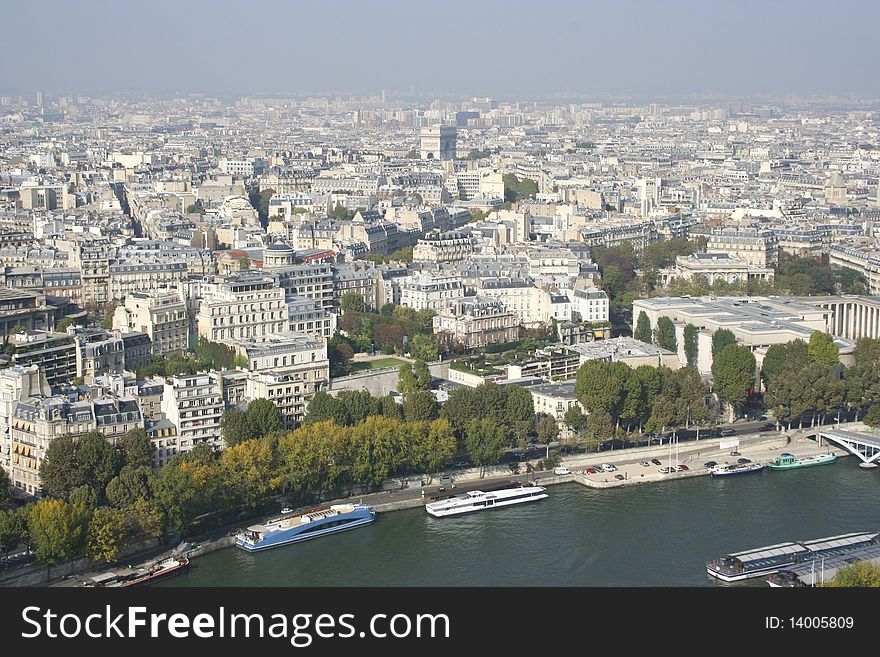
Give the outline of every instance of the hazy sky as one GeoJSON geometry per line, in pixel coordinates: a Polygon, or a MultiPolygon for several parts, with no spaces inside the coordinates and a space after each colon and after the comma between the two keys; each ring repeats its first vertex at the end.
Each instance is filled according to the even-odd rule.
{"type": "Polygon", "coordinates": [[[627,93],[640,97],[713,92],[738,96],[755,93],[846,94],[880,97],[880,3],[875,0],[582,0],[432,0],[242,0],[10,0],[4,3],[0,59],[0,90],[25,94],[37,90],[90,93],[126,90],[206,92],[212,94],[307,92],[378,93],[382,88],[459,95],[492,95],[505,98],[571,93],[627,93]]]}

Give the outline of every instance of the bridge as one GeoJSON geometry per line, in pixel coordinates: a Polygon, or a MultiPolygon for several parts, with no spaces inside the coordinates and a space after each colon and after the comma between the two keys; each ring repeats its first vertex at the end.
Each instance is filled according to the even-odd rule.
{"type": "Polygon", "coordinates": [[[819,437],[842,447],[866,463],[871,463],[880,460],[880,435],[835,428],[837,429],[819,429],[816,433],[819,437]]]}

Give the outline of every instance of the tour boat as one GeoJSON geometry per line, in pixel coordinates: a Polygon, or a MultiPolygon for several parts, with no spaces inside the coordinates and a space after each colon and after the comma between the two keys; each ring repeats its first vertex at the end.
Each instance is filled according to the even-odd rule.
{"type": "Polygon", "coordinates": [[[375,519],[375,511],[372,507],[361,504],[341,504],[296,515],[285,509],[281,518],[273,520],[261,525],[255,525],[240,531],[236,537],[236,546],[248,551],[253,552],[281,546],[363,526],[372,523],[375,519]]]}
{"type": "Polygon", "coordinates": [[[517,486],[489,491],[474,490],[426,504],[426,509],[429,514],[435,517],[443,517],[514,505],[548,498],[544,487],[534,486],[517,486]]]}

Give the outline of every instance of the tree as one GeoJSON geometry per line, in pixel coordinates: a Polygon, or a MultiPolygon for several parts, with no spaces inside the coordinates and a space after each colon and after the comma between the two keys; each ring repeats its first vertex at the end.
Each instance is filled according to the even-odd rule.
{"type": "Polygon", "coordinates": [[[24,514],[19,512],[0,510],[0,553],[13,551],[18,545],[26,541],[28,537],[27,523],[24,514]]]}
{"type": "Polygon", "coordinates": [[[337,332],[328,343],[328,358],[330,362],[330,371],[331,377],[336,377],[348,375],[352,372],[351,363],[354,353],[349,341],[337,332]]]}
{"type": "Polygon", "coordinates": [[[831,335],[819,331],[815,331],[811,334],[808,346],[808,353],[810,357],[816,361],[829,367],[836,367],[839,361],[839,351],[831,335]]]}
{"type": "Polygon", "coordinates": [[[505,446],[506,436],[504,429],[488,419],[472,421],[468,426],[465,441],[465,445],[467,453],[472,462],[480,466],[482,476],[484,466],[496,463],[500,460],[505,446]]]}
{"type": "Polygon", "coordinates": [[[880,587],[880,565],[874,563],[870,561],[860,560],[840,568],[831,581],[824,586],[835,587],[863,587],[876,588],[880,587]]]}
{"type": "Polygon", "coordinates": [[[77,505],[73,505],[58,499],[45,499],[39,501],[31,507],[28,517],[29,533],[34,545],[37,558],[50,566],[73,559],[81,554],[85,543],[89,514],[89,510],[77,505]]]}
{"type": "Polygon", "coordinates": [[[343,295],[340,301],[340,307],[344,312],[363,313],[365,305],[363,297],[359,294],[350,292],[343,295]]]}
{"type": "Polygon", "coordinates": [[[80,482],[89,485],[98,493],[102,493],[109,482],[119,473],[120,463],[120,457],[118,452],[108,441],[104,435],[97,431],[92,431],[81,436],[76,440],[75,451],[77,468],[80,482]]]}
{"type": "Polygon", "coordinates": [[[111,311],[100,323],[100,327],[107,330],[111,330],[113,327],[113,314],[111,311]]]}
{"type": "Polygon", "coordinates": [[[674,325],[668,317],[663,316],[658,319],[655,337],[655,343],[660,347],[669,351],[677,352],[677,342],[674,325]]]}
{"type": "Polygon", "coordinates": [[[121,550],[125,547],[126,531],[126,518],[122,511],[117,509],[104,507],[95,509],[89,523],[86,544],[86,555],[95,560],[103,560],[109,563],[115,562],[121,550]]]}
{"type": "Polygon", "coordinates": [[[762,376],[765,386],[770,387],[772,382],[785,372],[800,366],[808,360],[807,344],[801,338],[786,343],[770,345],[762,362],[762,376]]]}
{"type": "Polygon", "coordinates": [[[504,190],[504,201],[513,203],[525,198],[531,197],[538,193],[538,186],[533,180],[526,178],[520,179],[514,174],[504,174],[503,178],[504,190]]]}
{"type": "Polygon", "coordinates": [[[688,365],[695,367],[697,366],[698,358],[698,329],[692,324],[688,323],[683,330],[684,346],[684,351],[688,365]]]}
{"type": "Polygon", "coordinates": [[[874,427],[880,427],[880,404],[875,404],[870,407],[864,417],[864,423],[869,426],[874,427]]]}
{"type": "Polygon", "coordinates": [[[113,506],[120,509],[124,509],[131,506],[139,500],[143,499],[147,500],[152,498],[155,485],[156,477],[151,468],[144,466],[135,467],[125,466],[120,472],[107,486],[106,491],[107,501],[113,506]]]}
{"type": "Polygon", "coordinates": [[[432,362],[437,360],[439,356],[439,351],[436,345],[430,337],[422,334],[418,334],[411,338],[409,350],[411,356],[419,361],[432,362]]]}
{"type": "Polygon", "coordinates": [[[70,317],[65,317],[55,324],[55,331],[59,333],[66,333],[68,327],[73,325],[73,321],[70,317]]]}
{"type": "Polygon", "coordinates": [[[133,504],[126,508],[126,515],[128,526],[128,534],[133,537],[148,538],[160,538],[164,533],[164,518],[154,501],[143,499],[138,499],[133,504]]]}
{"type": "Polygon", "coordinates": [[[434,394],[429,391],[422,390],[418,390],[407,393],[404,400],[403,409],[404,419],[409,422],[418,421],[430,421],[438,418],[439,408],[434,394]]]}
{"type": "Polygon", "coordinates": [[[756,362],[754,356],[748,347],[732,344],[728,344],[715,356],[712,367],[712,372],[714,379],[714,389],[717,394],[733,407],[735,413],[745,403],[755,382],[756,362]]]}
{"type": "Polygon", "coordinates": [[[238,259],[239,269],[241,271],[245,271],[250,269],[251,263],[249,256],[243,256],[238,259]]]}
{"type": "Polygon", "coordinates": [[[136,428],[129,431],[121,438],[117,440],[116,446],[120,450],[123,464],[132,467],[152,467],[153,463],[155,448],[151,442],[147,433],[143,428],[136,428]]]}
{"type": "Polygon", "coordinates": [[[44,494],[49,497],[60,498],[66,498],[73,489],[82,483],[76,457],[76,448],[73,438],[68,435],[62,435],[50,441],[39,471],[44,494]]]}
{"type": "Polygon", "coordinates": [[[87,509],[92,510],[98,506],[98,495],[96,490],[86,483],[73,489],[69,496],[69,502],[73,505],[78,505],[87,509]]]}
{"type": "Polygon", "coordinates": [[[413,372],[418,389],[423,390],[429,390],[433,378],[425,362],[419,359],[416,359],[413,364],[413,372]]]}
{"type": "Polygon", "coordinates": [[[737,343],[734,335],[729,329],[717,329],[712,336],[712,354],[713,358],[723,350],[726,346],[737,343]]]}
{"type": "Polygon", "coordinates": [[[406,394],[420,389],[419,383],[413,370],[412,364],[405,362],[400,365],[399,369],[398,392],[406,394]]]}
{"type": "Polygon", "coordinates": [[[267,436],[275,432],[280,432],[283,428],[283,422],[281,414],[277,406],[269,400],[264,398],[258,398],[249,403],[247,411],[247,421],[256,437],[260,437],[267,436]]]}
{"type": "Polygon", "coordinates": [[[252,426],[247,413],[233,408],[224,412],[221,421],[221,428],[224,441],[227,447],[233,446],[245,441],[255,438],[257,435],[252,426]]]}
{"type": "Polygon", "coordinates": [[[377,400],[366,390],[356,391],[351,390],[341,391],[337,398],[337,401],[345,413],[337,413],[338,420],[346,420],[343,422],[337,421],[338,424],[343,424],[356,425],[371,417],[379,415],[379,408],[377,400]]]}
{"type": "Polygon", "coordinates": [[[587,421],[587,416],[583,414],[581,408],[578,404],[574,404],[566,410],[563,420],[569,428],[576,433],[580,434],[586,429],[587,421]]]}
{"type": "Polygon", "coordinates": [[[200,204],[190,204],[186,209],[186,214],[197,214],[204,215],[205,211],[200,204]]]}
{"type": "Polygon", "coordinates": [[[335,419],[337,400],[325,391],[319,391],[314,394],[307,407],[306,416],[304,422],[309,423],[321,422],[335,419]]]}
{"type": "Polygon", "coordinates": [[[558,436],[558,427],[555,419],[548,415],[544,415],[536,424],[536,431],[539,443],[544,444],[548,444],[556,440],[558,436]]]}
{"type": "Polygon", "coordinates": [[[7,506],[12,500],[11,482],[5,470],[0,467],[0,508],[7,506]]]}
{"type": "Polygon", "coordinates": [[[610,416],[615,427],[617,426],[624,401],[626,384],[631,370],[626,364],[619,362],[610,363],[594,360],[583,363],[578,370],[575,386],[575,394],[578,400],[588,413],[601,412],[610,416]]]}
{"type": "Polygon", "coordinates": [[[633,334],[634,338],[643,342],[651,343],[652,339],[652,330],[649,318],[644,311],[639,311],[638,317],[635,330],[633,334]]]}

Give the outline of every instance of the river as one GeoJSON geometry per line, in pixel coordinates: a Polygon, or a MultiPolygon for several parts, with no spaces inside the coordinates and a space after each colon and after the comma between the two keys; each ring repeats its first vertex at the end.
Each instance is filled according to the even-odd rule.
{"type": "MultiPolygon", "coordinates": [[[[880,470],[860,470],[856,458],[844,458],[831,465],[784,472],[768,472],[718,479],[704,477],[610,489],[590,489],[574,483],[548,487],[548,500],[509,508],[444,519],[431,518],[420,508],[377,515],[377,521],[368,527],[252,555],[233,547],[195,559],[188,573],[156,586],[705,586],[718,584],[706,574],[704,562],[721,554],[792,540],[816,538],[854,531],[880,529],[880,470]]],[[[750,585],[763,585],[763,580],[753,580],[750,585]]]]}

